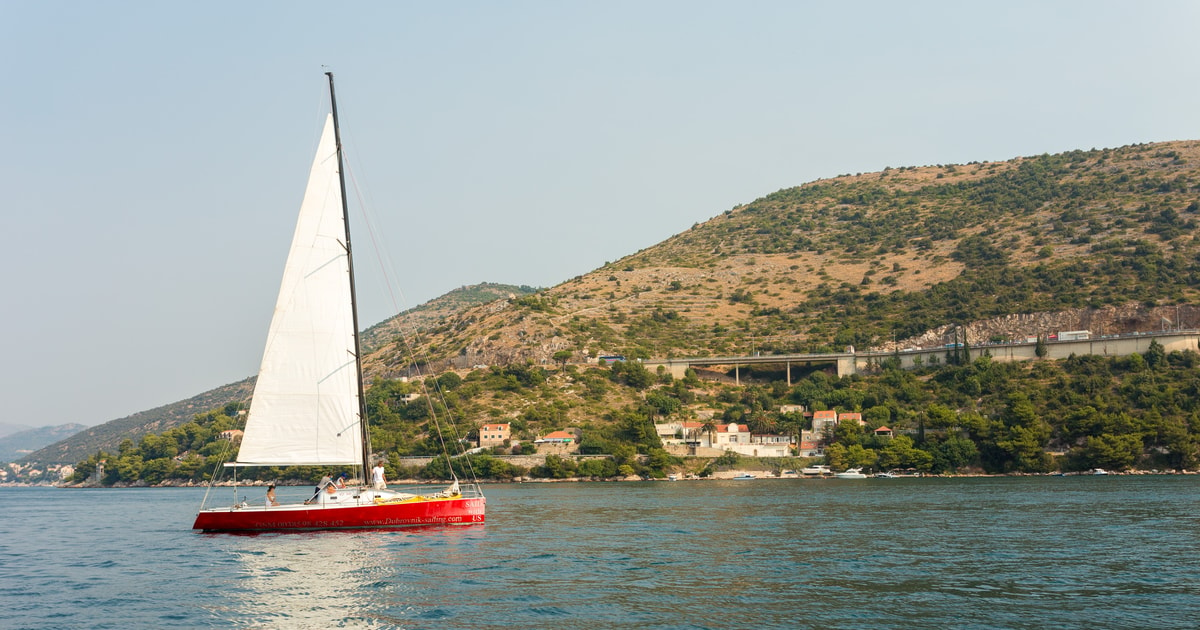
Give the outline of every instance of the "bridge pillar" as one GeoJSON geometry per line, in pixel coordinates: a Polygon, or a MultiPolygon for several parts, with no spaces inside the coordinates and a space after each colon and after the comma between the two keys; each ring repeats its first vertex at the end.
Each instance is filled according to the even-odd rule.
{"type": "Polygon", "coordinates": [[[856,373],[856,357],[853,355],[846,355],[844,356],[839,356],[837,360],[837,375],[840,377],[850,375],[856,373]]]}
{"type": "Polygon", "coordinates": [[[686,377],[686,373],[690,366],[690,364],[685,361],[681,362],[673,361],[667,361],[664,365],[673,378],[678,379],[682,379],[686,377]]]}

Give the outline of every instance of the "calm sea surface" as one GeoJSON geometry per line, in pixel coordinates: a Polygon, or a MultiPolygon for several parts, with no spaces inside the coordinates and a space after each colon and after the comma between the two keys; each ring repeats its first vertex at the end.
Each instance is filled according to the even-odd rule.
{"type": "Polygon", "coordinates": [[[478,526],[397,531],[238,535],[196,533],[189,529],[204,491],[193,489],[74,490],[0,487],[0,628],[596,628],[1200,628],[1200,476],[847,480],[784,480],[488,485],[488,523],[478,526]]]}

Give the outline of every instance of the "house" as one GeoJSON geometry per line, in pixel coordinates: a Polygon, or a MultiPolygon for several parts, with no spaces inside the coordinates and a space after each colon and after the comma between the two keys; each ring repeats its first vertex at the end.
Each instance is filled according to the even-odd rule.
{"type": "Polygon", "coordinates": [[[481,427],[479,431],[479,447],[484,447],[501,446],[511,438],[511,429],[509,423],[502,423],[498,424],[486,424],[481,427]]]}
{"type": "Polygon", "coordinates": [[[864,426],[865,422],[862,418],[861,413],[853,412],[838,413],[838,423],[845,422],[857,422],[860,426],[864,426]]]}
{"type": "Polygon", "coordinates": [[[814,432],[822,433],[837,425],[838,419],[837,411],[832,410],[813,411],[812,427],[814,432]]]}
{"type": "Polygon", "coordinates": [[[700,438],[703,433],[703,423],[694,421],[678,421],[666,423],[655,424],[656,433],[664,444],[682,444],[699,445],[700,438]]]}
{"type": "Polygon", "coordinates": [[[555,431],[535,440],[535,443],[540,444],[571,444],[576,441],[576,437],[574,434],[567,431],[555,431]]]}
{"type": "Polygon", "coordinates": [[[218,435],[220,439],[232,442],[240,440],[243,435],[243,430],[231,429],[223,431],[218,435]]]}
{"type": "Polygon", "coordinates": [[[880,437],[885,437],[890,438],[894,437],[894,431],[884,425],[874,430],[874,435],[880,437]]]}
{"type": "MultiPolygon", "coordinates": [[[[762,434],[758,435],[751,435],[749,449],[750,456],[763,457],[786,457],[791,455],[792,437],[787,435],[771,434],[762,434]]],[[[747,454],[743,449],[742,453],[747,454]]]]}
{"type": "Polygon", "coordinates": [[[823,432],[813,431],[802,431],[798,448],[798,456],[803,457],[814,457],[823,455],[823,450],[821,447],[821,441],[823,437],[823,432]]]}
{"type": "MultiPolygon", "coordinates": [[[[791,437],[781,435],[753,435],[747,425],[731,423],[723,425],[717,425],[714,437],[714,442],[711,447],[726,451],[732,451],[742,455],[754,457],[783,457],[791,454],[791,437]]],[[[703,438],[708,438],[706,433],[703,438]]]]}
{"type": "Polygon", "coordinates": [[[715,434],[715,442],[712,447],[728,450],[733,450],[726,448],[730,445],[741,444],[749,444],[751,434],[747,425],[739,425],[735,423],[722,425],[718,424],[715,434]]]}

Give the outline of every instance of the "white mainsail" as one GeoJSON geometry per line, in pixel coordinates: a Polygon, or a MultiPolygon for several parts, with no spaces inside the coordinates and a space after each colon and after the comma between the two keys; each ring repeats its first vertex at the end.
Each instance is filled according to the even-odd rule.
{"type": "Polygon", "coordinates": [[[248,465],[340,465],[361,463],[362,441],[358,415],[358,387],[349,268],[333,118],[331,114],[326,121],[301,207],[267,341],[237,461],[248,465]]]}

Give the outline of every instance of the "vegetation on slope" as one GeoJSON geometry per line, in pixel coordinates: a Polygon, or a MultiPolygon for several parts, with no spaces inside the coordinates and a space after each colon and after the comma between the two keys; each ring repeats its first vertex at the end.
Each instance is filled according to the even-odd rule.
{"type": "MultiPolygon", "coordinates": [[[[476,436],[479,425],[496,419],[511,422],[514,438],[526,443],[553,430],[579,429],[581,454],[611,456],[591,461],[550,455],[543,466],[525,469],[497,456],[510,448],[451,460],[457,476],[508,480],[515,476],[604,478],[633,475],[659,477],[690,464],[665,452],[654,429],[654,422],[694,418],[703,409],[714,413],[711,423],[745,423],[756,433],[796,434],[812,425],[802,414],[780,412],[784,404],[862,413],[866,426],[843,422],[826,437],[826,462],[838,469],[857,467],[949,473],[979,470],[992,473],[1141,468],[1161,470],[1195,468],[1200,458],[1200,355],[1193,351],[1167,353],[1155,342],[1146,353],[1122,357],[1076,356],[1060,362],[1000,363],[985,355],[964,364],[950,363],[907,371],[886,362],[877,374],[838,378],[817,370],[790,387],[778,375],[758,374],[759,383],[737,386],[652,374],[638,363],[615,364],[612,368],[564,369],[553,373],[529,364],[473,371],[464,378],[447,372],[427,384],[442,393],[406,401],[413,382],[377,381],[369,392],[374,452],[388,456],[390,477],[450,478],[445,458],[416,469],[403,467],[403,456],[441,454],[443,443],[476,436]],[[430,410],[446,411],[459,420],[440,424],[431,420],[430,410]],[[884,425],[895,431],[895,438],[875,436],[872,431],[884,425]]],[[[166,480],[203,481],[228,454],[218,432],[236,426],[234,408],[212,412],[159,436],[146,436],[137,447],[127,441],[116,454],[99,453],[79,464],[74,481],[82,481],[94,472],[98,460],[109,460],[103,483],[160,483],[166,480]]],[[[250,478],[312,481],[337,469],[249,469],[250,478]]]]}

